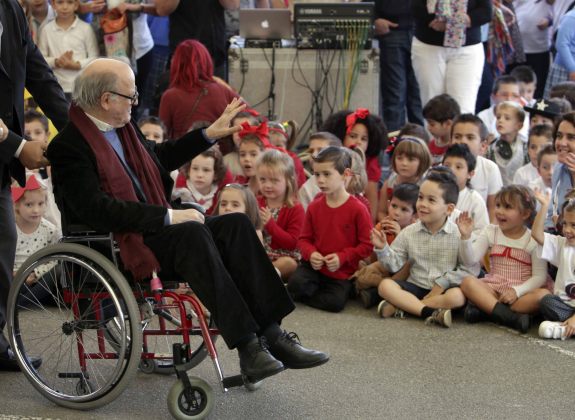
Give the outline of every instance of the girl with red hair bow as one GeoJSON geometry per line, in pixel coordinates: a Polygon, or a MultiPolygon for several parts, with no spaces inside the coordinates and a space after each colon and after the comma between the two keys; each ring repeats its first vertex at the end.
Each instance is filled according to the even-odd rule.
{"type": "MultiPolygon", "coordinates": [[[[226,139],[220,140],[219,145],[223,155],[224,155],[224,162],[233,177],[241,177],[243,173],[239,160],[239,146],[241,141],[240,132],[235,132],[232,136],[231,140],[226,139]]],[[[247,109],[241,112],[230,122],[234,126],[246,124],[249,126],[257,126],[262,122],[262,118],[257,111],[251,109],[247,109]]]]}
{"type": "Polygon", "coordinates": [[[341,111],[331,115],[325,122],[320,131],[326,131],[335,135],[341,139],[345,147],[352,148],[358,147],[363,151],[366,157],[366,170],[368,177],[368,182],[364,193],[370,204],[371,215],[375,218],[378,206],[379,185],[382,172],[379,160],[380,153],[386,148],[388,143],[387,130],[384,123],[379,116],[370,113],[368,109],[364,108],[359,108],[354,111],[341,111]]]}
{"type": "MultiPolygon", "coordinates": [[[[43,217],[46,211],[47,197],[47,192],[40,184],[34,175],[30,175],[24,187],[12,187],[12,197],[14,204],[16,227],[18,239],[16,249],[14,269],[14,275],[30,255],[51,244],[58,242],[60,235],[57,227],[43,217]]],[[[27,281],[31,293],[35,293],[33,298],[42,301],[50,296],[50,289],[40,283],[40,278],[53,267],[45,266],[39,266],[30,275],[27,281]]],[[[23,296],[32,296],[28,292],[23,296]]]]}

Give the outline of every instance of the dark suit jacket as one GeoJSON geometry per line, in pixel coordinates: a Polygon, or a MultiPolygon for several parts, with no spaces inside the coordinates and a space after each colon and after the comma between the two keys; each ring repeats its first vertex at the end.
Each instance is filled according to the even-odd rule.
{"type": "MultiPolygon", "coordinates": [[[[51,142],[48,149],[48,157],[51,163],[54,190],[61,212],[70,224],[81,223],[101,232],[135,232],[144,233],[158,231],[163,227],[167,208],[140,202],[129,202],[115,199],[101,189],[96,159],[95,155],[76,127],[70,123],[51,142]]],[[[212,145],[204,137],[201,130],[194,130],[176,141],[171,141],[160,144],[145,140],[142,134],[136,129],[141,141],[149,152],[159,169],[168,202],[169,201],[173,184],[169,172],[178,168],[212,145]]]]}
{"type": "Polygon", "coordinates": [[[0,13],[6,12],[1,21],[4,27],[1,39],[0,74],[0,117],[12,132],[4,142],[0,142],[0,166],[1,186],[6,186],[10,181],[10,165],[12,169],[12,174],[20,183],[24,182],[24,168],[13,156],[21,142],[24,122],[24,87],[28,89],[38,104],[59,130],[64,126],[68,118],[68,103],[60,86],[51,70],[31,38],[26,19],[22,9],[16,0],[0,0],[3,4],[0,8],[0,13]]]}

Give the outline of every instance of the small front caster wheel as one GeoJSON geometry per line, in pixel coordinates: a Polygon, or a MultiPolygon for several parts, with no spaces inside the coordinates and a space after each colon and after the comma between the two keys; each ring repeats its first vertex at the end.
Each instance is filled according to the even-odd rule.
{"type": "Polygon", "coordinates": [[[189,378],[190,383],[190,387],[186,388],[184,384],[181,380],[176,381],[169,392],[167,399],[168,408],[173,417],[179,420],[193,420],[206,418],[212,410],[214,405],[214,397],[212,388],[202,379],[195,377],[189,378]]]}

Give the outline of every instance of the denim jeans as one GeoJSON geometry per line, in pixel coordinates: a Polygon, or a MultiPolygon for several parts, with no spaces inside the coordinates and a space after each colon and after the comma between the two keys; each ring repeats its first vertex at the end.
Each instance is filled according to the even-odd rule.
{"type": "Polygon", "coordinates": [[[411,47],[413,32],[405,30],[393,30],[387,34],[378,38],[380,50],[380,82],[382,102],[383,118],[389,131],[399,130],[408,120],[413,123],[423,125],[422,107],[418,85],[411,62],[411,47]]]}

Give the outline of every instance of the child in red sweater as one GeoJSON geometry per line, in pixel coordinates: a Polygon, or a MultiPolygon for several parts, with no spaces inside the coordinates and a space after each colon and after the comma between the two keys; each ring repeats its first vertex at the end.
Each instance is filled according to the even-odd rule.
{"type": "Polygon", "coordinates": [[[371,255],[372,247],[369,237],[372,224],[370,215],[365,205],[346,191],[346,184],[351,176],[352,157],[349,150],[339,147],[328,147],[313,158],[313,169],[321,192],[308,207],[302,232],[298,243],[303,260],[289,280],[288,290],[294,299],[319,309],[334,312],[342,311],[349,297],[352,286],[350,278],[357,269],[359,261],[371,255]]]}
{"type": "Polygon", "coordinates": [[[256,176],[261,195],[258,199],[260,217],[263,224],[263,232],[264,246],[273,264],[280,272],[282,279],[287,280],[296,269],[300,256],[297,243],[304,221],[305,213],[302,205],[296,201],[297,185],[293,161],[290,156],[276,149],[268,149],[260,155],[256,163],[256,176]]]}

